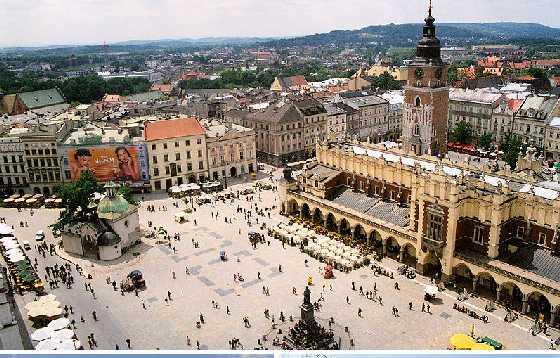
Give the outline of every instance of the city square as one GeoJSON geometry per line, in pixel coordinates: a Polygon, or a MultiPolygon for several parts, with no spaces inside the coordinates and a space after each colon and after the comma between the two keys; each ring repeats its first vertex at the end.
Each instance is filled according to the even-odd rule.
{"type": "MultiPolygon", "coordinates": [[[[473,328],[476,335],[492,337],[503,344],[506,349],[546,349],[557,336],[556,330],[534,336],[529,331],[533,321],[523,317],[512,323],[504,322],[505,310],[501,307],[490,313],[483,311],[486,301],[473,297],[460,303],[489,317],[488,324],[453,309],[457,294],[447,291],[440,292],[441,302],[432,304],[429,313],[421,311],[425,286],[430,285],[429,278],[417,275],[415,279],[408,279],[395,272],[400,263],[386,257],[379,264],[394,274],[394,279],[384,276],[376,276],[368,266],[346,273],[335,270],[335,279],[323,279],[321,273],[325,265],[292,247],[268,236],[266,230],[261,230],[267,242],[258,244],[255,250],[248,239],[248,232],[266,223],[267,228],[290,219],[279,214],[278,191],[262,190],[236,200],[193,206],[197,210],[188,215],[188,222],[181,224],[174,220],[174,214],[184,209],[187,203],[159,194],[148,194],[140,205],[140,224],[145,233],[163,226],[172,240],[158,243],[156,238],[144,238],[141,244],[130,250],[141,253],[136,257],[129,252],[113,262],[94,261],[69,255],[57,248],[57,254],[43,259],[34,248],[27,252],[31,260],[38,257],[39,277],[45,276],[44,267],[67,262],[83,267],[83,276],[76,275],[76,281],[71,289],[62,286],[46,291],[55,295],[62,305],[72,306],[72,313],[68,318],[75,321],[75,333],[85,347],[90,334],[94,334],[98,349],[127,349],[126,339],[130,340],[132,349],[197,349],[197,342],[200,349],[230,349],[229,340],[239,339],[238,349],[280,349],[262,338],[272,331],[272,316],[279,324],[280,314],[297,319],[308,277],[312,277],[311,300],[315,302],[323,297],[315,316],[325,321],[332,317],[338,326],[348,327],[354,346],[343,346],[342,349],[446,349],[450,336],[456,333],[470,333],[473,328]],[[146,289],[121,295],[106,280],[120,282],[132,270],[141,270],[146,281],[146,289]],[[375,285],[383,305],[360,294],[358,286],[369,292],[375,285]],[[251,226],[237,211],[239,207],[251,213],[251,226]],[[255,216],[255,207],[264,210],[265,216],[255,216]],[[228,261],[220,260],[220,251],[225,251],[228,261]],[[95,294],[85,290],[85,282],[89,283],[95,294]],[[155,212],[146,211],[147,205],[154,205],[155,212]],[[268,320],[263,313],[267,308],[271,314],[268,320]],[[244,281],[234,280],[234,275],[241,275],[244,281]],[[202,314],[205,322],[196,328],[202,314]],[[181,241],[172,239],[177,232],[181,241]],[[398,309],[397,316],[392,313],[393,307],[398,309]],[[244,321],[245,316],[250,323],[247,327],[244,321]],[[263,294],[263,286],[270,294],[263,294]],[[95,310],[97,321],[91,316],[95,310]]],[[[32,240],[36,230],[45,230],[47,243],[56,243],[48,226],[58,218],[58,209],[37,209],[31,217],[30,210],[3,209],[0,213],[14,227],[17,240],[32,240]],[[20,220],[28,225],[20,228],[20,220]]],[[[16,297],[20,309],[35,298],[34,293],[16,297]]],[[[234,191],[250,186],[251,182],[234,185],[228,189],[234,191]]],[[[281,177],[277,170],[274,183],[281,177]]]]}

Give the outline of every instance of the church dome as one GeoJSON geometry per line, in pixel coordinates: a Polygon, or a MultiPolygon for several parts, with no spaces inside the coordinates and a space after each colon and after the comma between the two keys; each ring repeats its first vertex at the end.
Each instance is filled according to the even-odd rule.
{"type": "Polygon", "coordinates": [[[131,206],[131,204],[121,195],[115,192],[115,188],[117,187],[114,183],[110,182],[104,186],[107,192],[104,198],[100,200],[97,206],[97,213],[100,218],[110,219],[114,219],[120,217],[128,212],[131,206]]]}

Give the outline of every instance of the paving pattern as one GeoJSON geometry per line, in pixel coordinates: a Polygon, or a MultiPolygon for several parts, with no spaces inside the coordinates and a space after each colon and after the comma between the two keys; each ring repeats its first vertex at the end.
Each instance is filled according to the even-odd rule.
{"type": "MultiPolygon", "coordinates": [[[[153,222],[154,227],[164,226],[170,234],[181,233],[180,241],[171,241],[177,252],[148,239],[144,241],[149,248],[136,257],[129,255],[115,263],[92,263],[80,258],[60,254],[74,263],[78,263],[94,276],[91,281],[79,276],[73,289],[59,288],[52,290],[62,304],[73,305],[77,336],[86,344],[88,334],[94,333],[100,349],[126,348],[124,340],[130,337],[133,349],[195,349],[197,339],[203,349],[229,349],[228,340],[237,337],[246,349],[257,348],[257,339],[271,330],[271,321],[263,316],[266,308],[277,318],[280,314],[298,316],[303,292],[308,276],[313,276],[312,301],[324,296],[321,308],[315,315],[323,319],[334,318],[337,325],[349,327],[357,349],[446,349],[451,334],[469,331],[474,323],[476,334],[494,337],[510,349],[546,349],[551,338],[558,338],[555,330],[551,336],[532,336],[526,332],[531,322],[523,318],[511,324],[503,322],[504,312],[499,309],[491,314],[489,324],[484,324],[452,309],[456,297],[451,293],[441,293],[441,304],[431,306],[431,314],[420,312],[426,279],[409,280],[395,274],[401,290],[394,290],[394,280],[384,277],[376,277],[370,269],[364,268],[347,273],[335,272],[335,279],[325,280],[318,274],[324,265],[291,247],[283,248],[279,242],[272,240],[253,249],[247,237],[249,226],[241,214],[235,213],[238,205],[248,210],[254,204],[260,207],[278,205],[277,192],[265,191],[256,196],[254,202],[242,200],[198,207],[187,223],[179,224],[173,221],[173,214],[185,207],[181,202],[179,208],[172,207],[172,199],[147,197],[156,208],[156,213],[146,212],[146,202],[140,208],[141,223],[153,222]],[[104,281],[107,277],[118,282],[134,269],[142,270],[147,284],[146,290],[122,296],[104,281]],[[373,290],[374,282],[383,300],[383,306],[351,290],[351,281],[366,290],[373,290]],[[95,289],[96,299],[84,290],[85,280],[95,289]],[[229,258],[226,262],[219,260],[219,250],[225,250],[229,258]],[[204,314],[205,324],[200,328],[195,328],[200,314],[204,314]],[[245,328],[242,321],[245,316],[249,317],[252,328],[245,328]],[[394,317],[391,312],[393,305],[399,309],[399,317],[394,317]],[[234,274],[243,275],[244,282],[234,281],[234,274]],[[90,317],[94,309],[100,321],[94,322],[90,317]],[[263,285],[269,289],[270,296],[263,295],[263,285]],[[168,290],[172,295],[172,301],[165,302],[168,290]],[[231,224],[225,224],[223,216],[233,219],[231,224]],[[357,315],[358,307],[364,311],[361,319],[357,315]],[[199,248],[194,248],[192,240],[199,241],[199,248]],[[168,211],[160,212],[158,208],[165,205],[168,211]],[[408,302],[413,302],[413,310],[408,310],[408,302]],[[213,308],[212,301],[218,302],[219,308],[213,308]],[[211,213],[219,213],[218,218],[212,218],[211,213]],[[226,305],[231,313],[226,315],[226,305]],[[187,345],[187,335],[192,345],[187,345]],[[291,293],[294,286],[297,294],[291,293]],[[186,266],[191,274],[185,273],[186,266]]],[[[20,241],[31,240],[38,229],[47,231],[47,242],[55,242],[47,226],[56,220],[58,212],[52,209],[37,210],[32,219],[27,211],[20,213],[13,209],[0,209],[0,217],[7,217],[8,223],[15,224],[21,220],[28,221],[29,227],[20,228],[16,224],[16,235],[20,241]]],[[[263,221],[270,225],[288,221],[274,209],[270,219],[259,217],[259,226],[263,221]]],[[[39,272],[43,275],[45,265],[64,262],[58,255],[39,260],[39,272]]],[[[470,298],[466,303],[483,313],[484,301],[470,298]]],[[[35,298],[31,293],[16,298],[21,307],[35,298]]],[[[399,263],[385,258],[382,265],[394,270],[399,263]]],[[[28,252],[31,257],[38,257],[34,249],[28,252]]]]}

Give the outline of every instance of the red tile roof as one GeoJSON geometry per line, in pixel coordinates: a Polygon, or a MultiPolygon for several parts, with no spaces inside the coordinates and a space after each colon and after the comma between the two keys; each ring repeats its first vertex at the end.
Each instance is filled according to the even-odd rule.
{"type": "Polygon", "coordinates": [[[150,141],[164,139],[169,139],[190,136],[203,135],[205,131],[196,118],[181,118],[179,119],[163,120],[145,123],[145,140],[150,141]]]}
{"type": "Polygon", "coordinates": [[[523,99],[510,99],[508,102],[508,106],[511,110],[515,112],[516,111],[520,108],[524,101],[523,99]]]}

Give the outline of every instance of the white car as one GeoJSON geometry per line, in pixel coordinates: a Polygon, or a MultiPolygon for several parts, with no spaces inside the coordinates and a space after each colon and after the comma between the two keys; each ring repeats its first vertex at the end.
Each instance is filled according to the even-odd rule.
{"type": "Polygon", "coordinates": [[[43,230],[39,230],[36,234],[35,237],[35,241],[43,241],[45,239],[45,235],[43,230]]]}
{"type": "Polygon", "coordinates": [[[31,250],[31,247],[29,241],[25,240],[24,242],[23,240],[23,248],[26,250],[31,250]]]}

